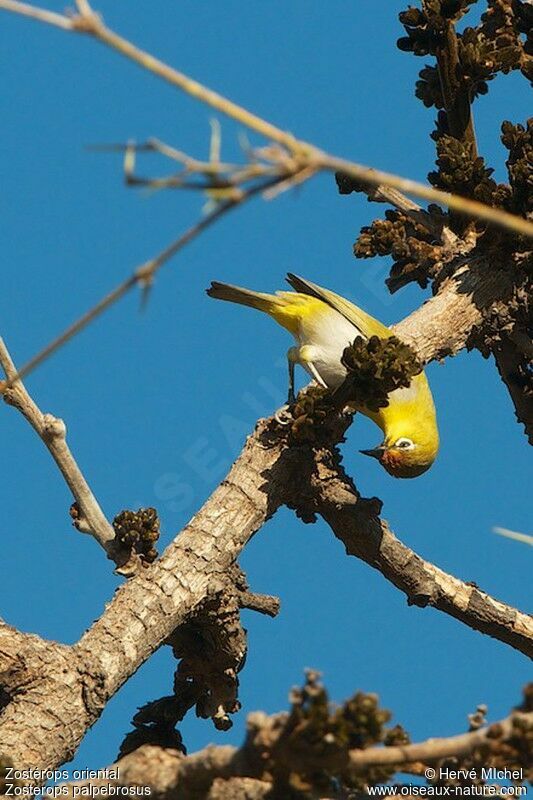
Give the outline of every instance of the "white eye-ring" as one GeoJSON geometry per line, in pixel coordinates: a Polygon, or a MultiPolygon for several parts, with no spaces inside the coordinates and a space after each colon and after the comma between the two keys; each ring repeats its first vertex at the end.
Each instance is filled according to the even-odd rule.
{"type": "Polygon", "coordinates": [[[394,447],[406,450],[411,450],[415,448],[415,445],[413,441],[405,437],[401,437],[395,442],[394,447]]]}

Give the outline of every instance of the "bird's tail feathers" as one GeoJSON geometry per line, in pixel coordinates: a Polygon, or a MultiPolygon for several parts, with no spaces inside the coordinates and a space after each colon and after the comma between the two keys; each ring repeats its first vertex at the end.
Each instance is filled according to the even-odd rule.
{"type": "Polygon", "coordinates": [[[212,281],[211,285],[205,292],[211,297],[251,307],[269,313],[275,305],[279,304],[279,299],[274,295],[254,291],[216,281],[212,281]]]}

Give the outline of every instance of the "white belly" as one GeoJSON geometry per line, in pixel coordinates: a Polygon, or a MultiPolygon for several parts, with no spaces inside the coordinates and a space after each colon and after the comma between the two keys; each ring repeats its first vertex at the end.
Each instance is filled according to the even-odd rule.
{"type": "Polygon", "coordinates": [[[329,306],[325,306],[323,312],[310,319],[302,320],[297,338],[300,347],[306,347],[305,358],[299,363],[312,375],[311,371],[305,362],[311,360],[316,370],[326,385],[330,388],[334,388],[342,383],[346,375],[346,371],[341,362],[341,357],[345,348],[354,341],[357,336],[363,335],[361,331],[341,314],[329,306]]]}

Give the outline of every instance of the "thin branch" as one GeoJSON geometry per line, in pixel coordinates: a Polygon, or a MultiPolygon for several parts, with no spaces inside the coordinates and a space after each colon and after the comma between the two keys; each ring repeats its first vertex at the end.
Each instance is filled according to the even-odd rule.
{"type": "Polygon", "coordinates": [[[497,226],[533,238],[533,224],[526,219],[468,198],[442,191],[421,183],[390,173],[360,165],[349,161],[324,154],[322,157],[317,153],[318,164],[322,169],[337,172],[342,172],[359,181],[377,186],[385,185],[427,200],[439,203],[449,208],[472,217],[492,223],[497,226]]]}
{"type": "Polygon", "coordinates": [[[73,20],[71,18],[43,9],[38,8],[32,5],[14,0],[2,0],[1,8],[26,17],[67,30],[74,30],[73,20]]]}
{"type": "MultiPolygon", "coordinates": [[[[533,617],[493,597],[479,588],[475,583],[463,581],[428,562],[400,541],[379,516],[381,505],[379,500],[367,501],[361,498],[352,481],[343,470],[337,450],[324,449],[313,454],[315,463],[312,470],[307,469],[308,478],[298,480],[298,475],[294,478],[290,503],[305,519],[317,513],[327,522],[335,536],[344,543],[347,553],[364,561],[405,594],[409,605],[434,608],[451,616],[466,624],[471,628],[486,634],[533,658],[533,617]]],[[[306,470],[302,469],[301,474],[306,475],[306,470]]]]}
{"type": "Polygon", "coordinates": [[[115,531],[106,518],[71,452],[66,441],[66,427],[63,421],[50,414],[43,414],[20,381],[16,378],[17,372],[4,341],[0,337],[0,363],[11,386],[3,392],[5,401],[19,410],[37,433],[51,454],[74,497],[79,509],[80,515],[78,529],[85,533],[89,533],[101,545],[111,558],[115,559],[115,531]]]}
{"type": "MultiPolygon", "coordinates": [[[[77,6],[81,13],[70,20],[70,25],[64,26],[67,30],[91,35],[114,50],[191,96],[269,139],[284,146],[301,161],[301,168],[310,168],[310,175],[320,170],[341,171],[355,179],[372,186],[385,185],[418,197],[440,203],[454,210],[486,221],[528,237],[533,237],[533,224],[526,219],[466,198],[444,192],[425,184],[328,155],[313,145],[297,138],[166,64],[106,27],[100,16],[93,12],[87,1],[77,6]]],[[[0,0],[0,9],[28,15],[26,6],[10,0],[0,0]]],[[[48,21],[36,13],[29,15],[41,21],[48,21]]]]}
{"type": "Polygon", "coordinates": [[[280,602],[279,598],[275,596],[247,592],[242,592],[239,596],[239,603],[241,608],[255,611],[273,618],[279,614],[280,608],[280,602]]]}
{"type": "Polygon", "coordinates": [[[501,536],[533,546],[533,536],[525,533],[514,531],[501,527],[497,526],[493,528],[493,532],[501,536]]]}
{"type": "Polygon", "coordinates": [[[253,187],[219,204],[208,214],[189,228],[178,238],[154,258],[137,268],[131,275],[86,312],[50,343],[22,366],[17,373],[11,376],[0,391],[4,392],[12,386],[15,381],[25,377],[122,297],[135,286],[139,285],[148,290],[157,271],[168,261],[201,233],[229,211],[246,201],[253,196],[280,181],[277,177],[268,182],[253,187]]]}
{"type": "Polygon", "coordinates": [[[364,750],[351,750],[349,758],[351,767],[357,770],[364,769],[370,766],[386,765],[399,766],[416,762],[431,763],[442,759],[454,757],[462,758],[485,746],[496,737],[501,741],[505,741],[511,737],[515,729],[514,722],[529,728],[533,728],[533,712],[525,713],[516,712],[509,717],[481,729],[445,738],[435,738],[419,743],[408,744],[403,746],[375,747],[364,750]]]}

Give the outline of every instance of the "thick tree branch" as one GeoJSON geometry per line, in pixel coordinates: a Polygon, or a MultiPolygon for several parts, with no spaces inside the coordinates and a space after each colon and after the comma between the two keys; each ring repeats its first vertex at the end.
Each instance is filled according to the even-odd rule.
{"type": "Polygon", "coordinates": [[[133,578],[118,591],[102,616],[74,647],[52,650],[40,678],[4,710],[0,717],[0,750],[19,766],[48,767],[62,763],[71,757],[86,731],[98,717],[108,700],[153,652],[164,643],[176,628],[196,613],[206,599],[215,595],[226,585],[228,571],[245,544],[282,503],[285,487],[265,478],[283,451],[284,444],[271,439],[268,426],[263,423],[248,441],[227,477],[157,562],[133,578]]]}
{"type": "Polygon", "coordinates": [[[411,344],[424,364],[434,360],[439,360],[449,355],[455,355],[469,343],[473,330],[482,325],[485,313],[496,303],[506,304],[513,296],[515,284],[513,271],[493,270],[489,268],[485,259],[478,257],[459,256],[449,277],[443,278],[434,297],[424,303],[404,320],[392,326],[396,334],[403,340],[411,344]]]}
{"type": "MultiPolygon", "coordinates": [[[[27,656],[45,644],[39,637],[23,633],[0,619],[0,700],[2,691],[8,695],[12,692],[14,693],[28,682],[27,656]]],[[[0,702],[0,711],[2,706],[0,702]]]]}

